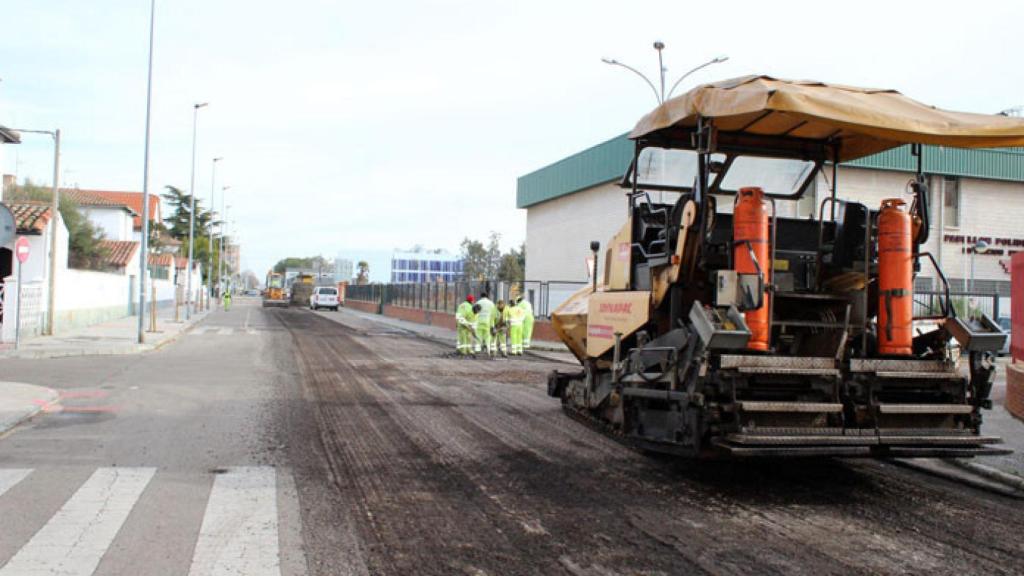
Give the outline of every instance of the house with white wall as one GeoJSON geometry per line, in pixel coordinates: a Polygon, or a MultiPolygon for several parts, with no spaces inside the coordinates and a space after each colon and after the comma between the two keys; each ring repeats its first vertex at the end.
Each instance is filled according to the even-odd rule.
{"type": "Polygon", "coordinates": [[[139,215],[125,204],[90,190],[76,189],[66,189],[61,192],[62,200],[67,199],[74,203],[82,214],[95,226],[100,229],[108,240],[119,241],[128,241],[134,239],[134,218],[139,215]]]}
{"type": "Polygon", "coordinates": [[[42,203],[14,203],[7,206],[14,216],[18,236],[26,238],[29,243],[29,258],[21,267],[21,290],[17,283],[19,263],[15,259],[13,251],[15,239],[0,248],[0,279],[2,283],[4,317],[0,332],[0,341],[14,341],[14,326],[11,312],[16,307],[18,293],[22,299],[22,314],[21,331],[22,337],[30,337],[42,333],[48,299],[50,271],[49,260],[52,234],[51,227],[57,226],[56,260],[66,269],[68,254],[68,234],[59,213],[54,218],[50,206],[42,203]]]}

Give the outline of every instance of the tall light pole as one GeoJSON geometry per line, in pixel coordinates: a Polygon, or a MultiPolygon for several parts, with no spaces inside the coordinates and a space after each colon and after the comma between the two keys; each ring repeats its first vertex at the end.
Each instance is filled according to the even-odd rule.
{"type": "Polygon", "coordinates": [[[144,343],[144,308],[146,297],[146,279],[148,260],[149,208],[149,197],[148,193],[149,179],[150,137],[151,115],[153,55],[155,16],[155,0],[151,0],[151,9],[147,82],[147,93],[144,156],[142,231],[139,273],[139,302],[137,332],[137,339],[140,344],[144,343]]]}
{"type": "Polygon", "coordinates": [[[223,275],[224,243],[224,232],[227,222],[227,208],[231,207],[225,204],[226,200],[226,193],[232,186],[222,186],[222,212],[221,210],[222,219],[219,232],[218,257],[218,286],[222,288],[218,291],[223,295],[223,275]]]}
{"type": "Polygon", "coordinates": [[[50,135],[54,140],[54,152],[51,209],[51,220],[49,256],[48,300],[48,307],[46,335],[54,335],[56,290],[57,253],[59,202],[60,148],[61,144],[61,129],[51,130],[14,129],[15,132],[24,133],[43,134],[50,135]]]}
{"type": "Polygon", "coordinates": [[[192,294],[193,287],[192,283],[194,255],[195,205],[195,169],[197,142],[197,119],[199,109],[208,105],[208,103],[204,102],[194,104],[192,149],[190,186],[189,190],[190,198],[189,232],[189,240],[187,272],[186,305],[186,319],[191,319],[193,305],[192,294]]]}
{"type": "Polygon", "coordinates": [[[702,68],[728,60],[728,56],[718,56],[700,65],[695,67],[684,74],[673,84],[667,95],[665,91],[665,75],[667,71],[663,63],[662,52],[666,46],[663,42],[657,41],[652,45],[658,54],[659,68],[659,80],[660,90],[656,88],[653,82],[645,75],[635,68],[614,59],[602,58],[603,62],[610,65],[620,66],[632,72],[645,81],[652,90],[659,105],[663,103],[667,98],[671,98],[672,93],[684,79],[702,68]]]}
{"type": "Polygon", "coordinates": [[[708,66],[727,61],[730,57],[723,55],[716,57],[693,68],[684,74],[673,84],[666,97],[667,98],[671,98],[674,91],[684,79],[696,72],[708,66]]]}
{"type": "Polygon", "coordinates": [[[212,219],[214,214],[215,200],[215,194],[216,172],[217,163],[223,159],[222,157],[216,157],[212,159],[211,182],[211,199],[210,203],[211,217],[208,240],[208,251],[210,258],[207,268],[208,296],[207,309],[210,310],[210,300],[213,296],[213,257],[214,253],[213,234],[213,224],[212,219]]]}

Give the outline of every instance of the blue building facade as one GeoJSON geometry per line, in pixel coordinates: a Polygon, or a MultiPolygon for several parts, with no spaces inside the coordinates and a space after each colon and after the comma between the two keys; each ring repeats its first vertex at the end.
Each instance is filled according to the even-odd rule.
{"type": "Polygon", "coordinates": [[[400,283],[450,282],[461,279],[463,275],[463,262],[459,256],[444,252],[437,253],[427,252],[396,252],[392,255],[391,264],[391,283],[400,283]]]}

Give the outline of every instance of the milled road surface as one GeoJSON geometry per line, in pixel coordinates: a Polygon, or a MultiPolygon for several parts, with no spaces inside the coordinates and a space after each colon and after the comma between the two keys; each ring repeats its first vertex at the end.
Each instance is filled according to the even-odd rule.
{"type": "Polygon", "coordinates": [[[243,574],[248,575],[533,574],[1020,574],[1024,565],[1024,506],[1021,502],[884,463],[868,461],[695,463],[642,455],[569,419],[545,392],[546,372],[563,365],[541,359],[465,360],[446,357],[452,349],[352,313],[260,308],[258,302],[239,298],[233,311],[214,313],[178,341],[157,352],[134,356],[0,361],[0,379],[52,386],[61,393],[61,410],[50,410],[0,438],[0,574],[243,574]]]}
{"type": "MultiPolygon", "coordinates": [[[[309,419],[308,431],[318,436],[302,439],[316,450],[291,453],[312,468],[326,461],[336,497],[324,521],[344,526],[344,537],[334,536],[337,555],[325,571],[379,574],[894,574],[1019,574],[1024,566],[1024,507],[1017,501],[981,492],[884,463],[828,461],[720,464],[690,463],[641,455],[568,419],[545,393],[545,374],[557,365],[539,360],[490,361],[443,358],[450,348],[351,315],[284,310],[273,312],[293,336],[306,406],[292,411],[309,419]]],[[[305,527],[307,543],[315,537],[316,528],[305,527]]]]}

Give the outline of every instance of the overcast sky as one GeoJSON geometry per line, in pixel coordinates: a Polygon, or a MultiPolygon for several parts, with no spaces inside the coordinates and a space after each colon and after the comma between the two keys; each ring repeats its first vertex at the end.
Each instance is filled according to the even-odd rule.
{"type": "MultiPolygon", "coordinates": [[[[656,76],[655,39],[665,41],[669,83],[688,68],[722,53],[731,59],[698,73],[683,85],[752,73],[890,88],[939,107],[989,113],[1024,103],[1021,37],[1023,2],[767,2],[475,1],[335,2],[324,0],[157,0],[150,191],[189,186],[192,103],[211,102],[200,114],[196,192],[202,200],[210,198],[210,158],[223,155],[216,186],[230,185],[227,202],[243,246],[243,265],[261,274],[279,258],[375,248],[438,247],[456,251],[462,237],[482,238],[492,229],[502,234],[507,247],[525,239],[525,212],[515,209],[516,177],[623,132],[655,103],[649,88],[625,70],[600,63],[601,56],[614,57],[656,76]]],[[[0,0],[0,125],[64,130],[64,183],[84,188],[142,190],[148,0],[0,0]]],[[[27,136],[23,145],[8,147],[3,172],[50,182],[51,148],[46,138],[27,136]]]]}

